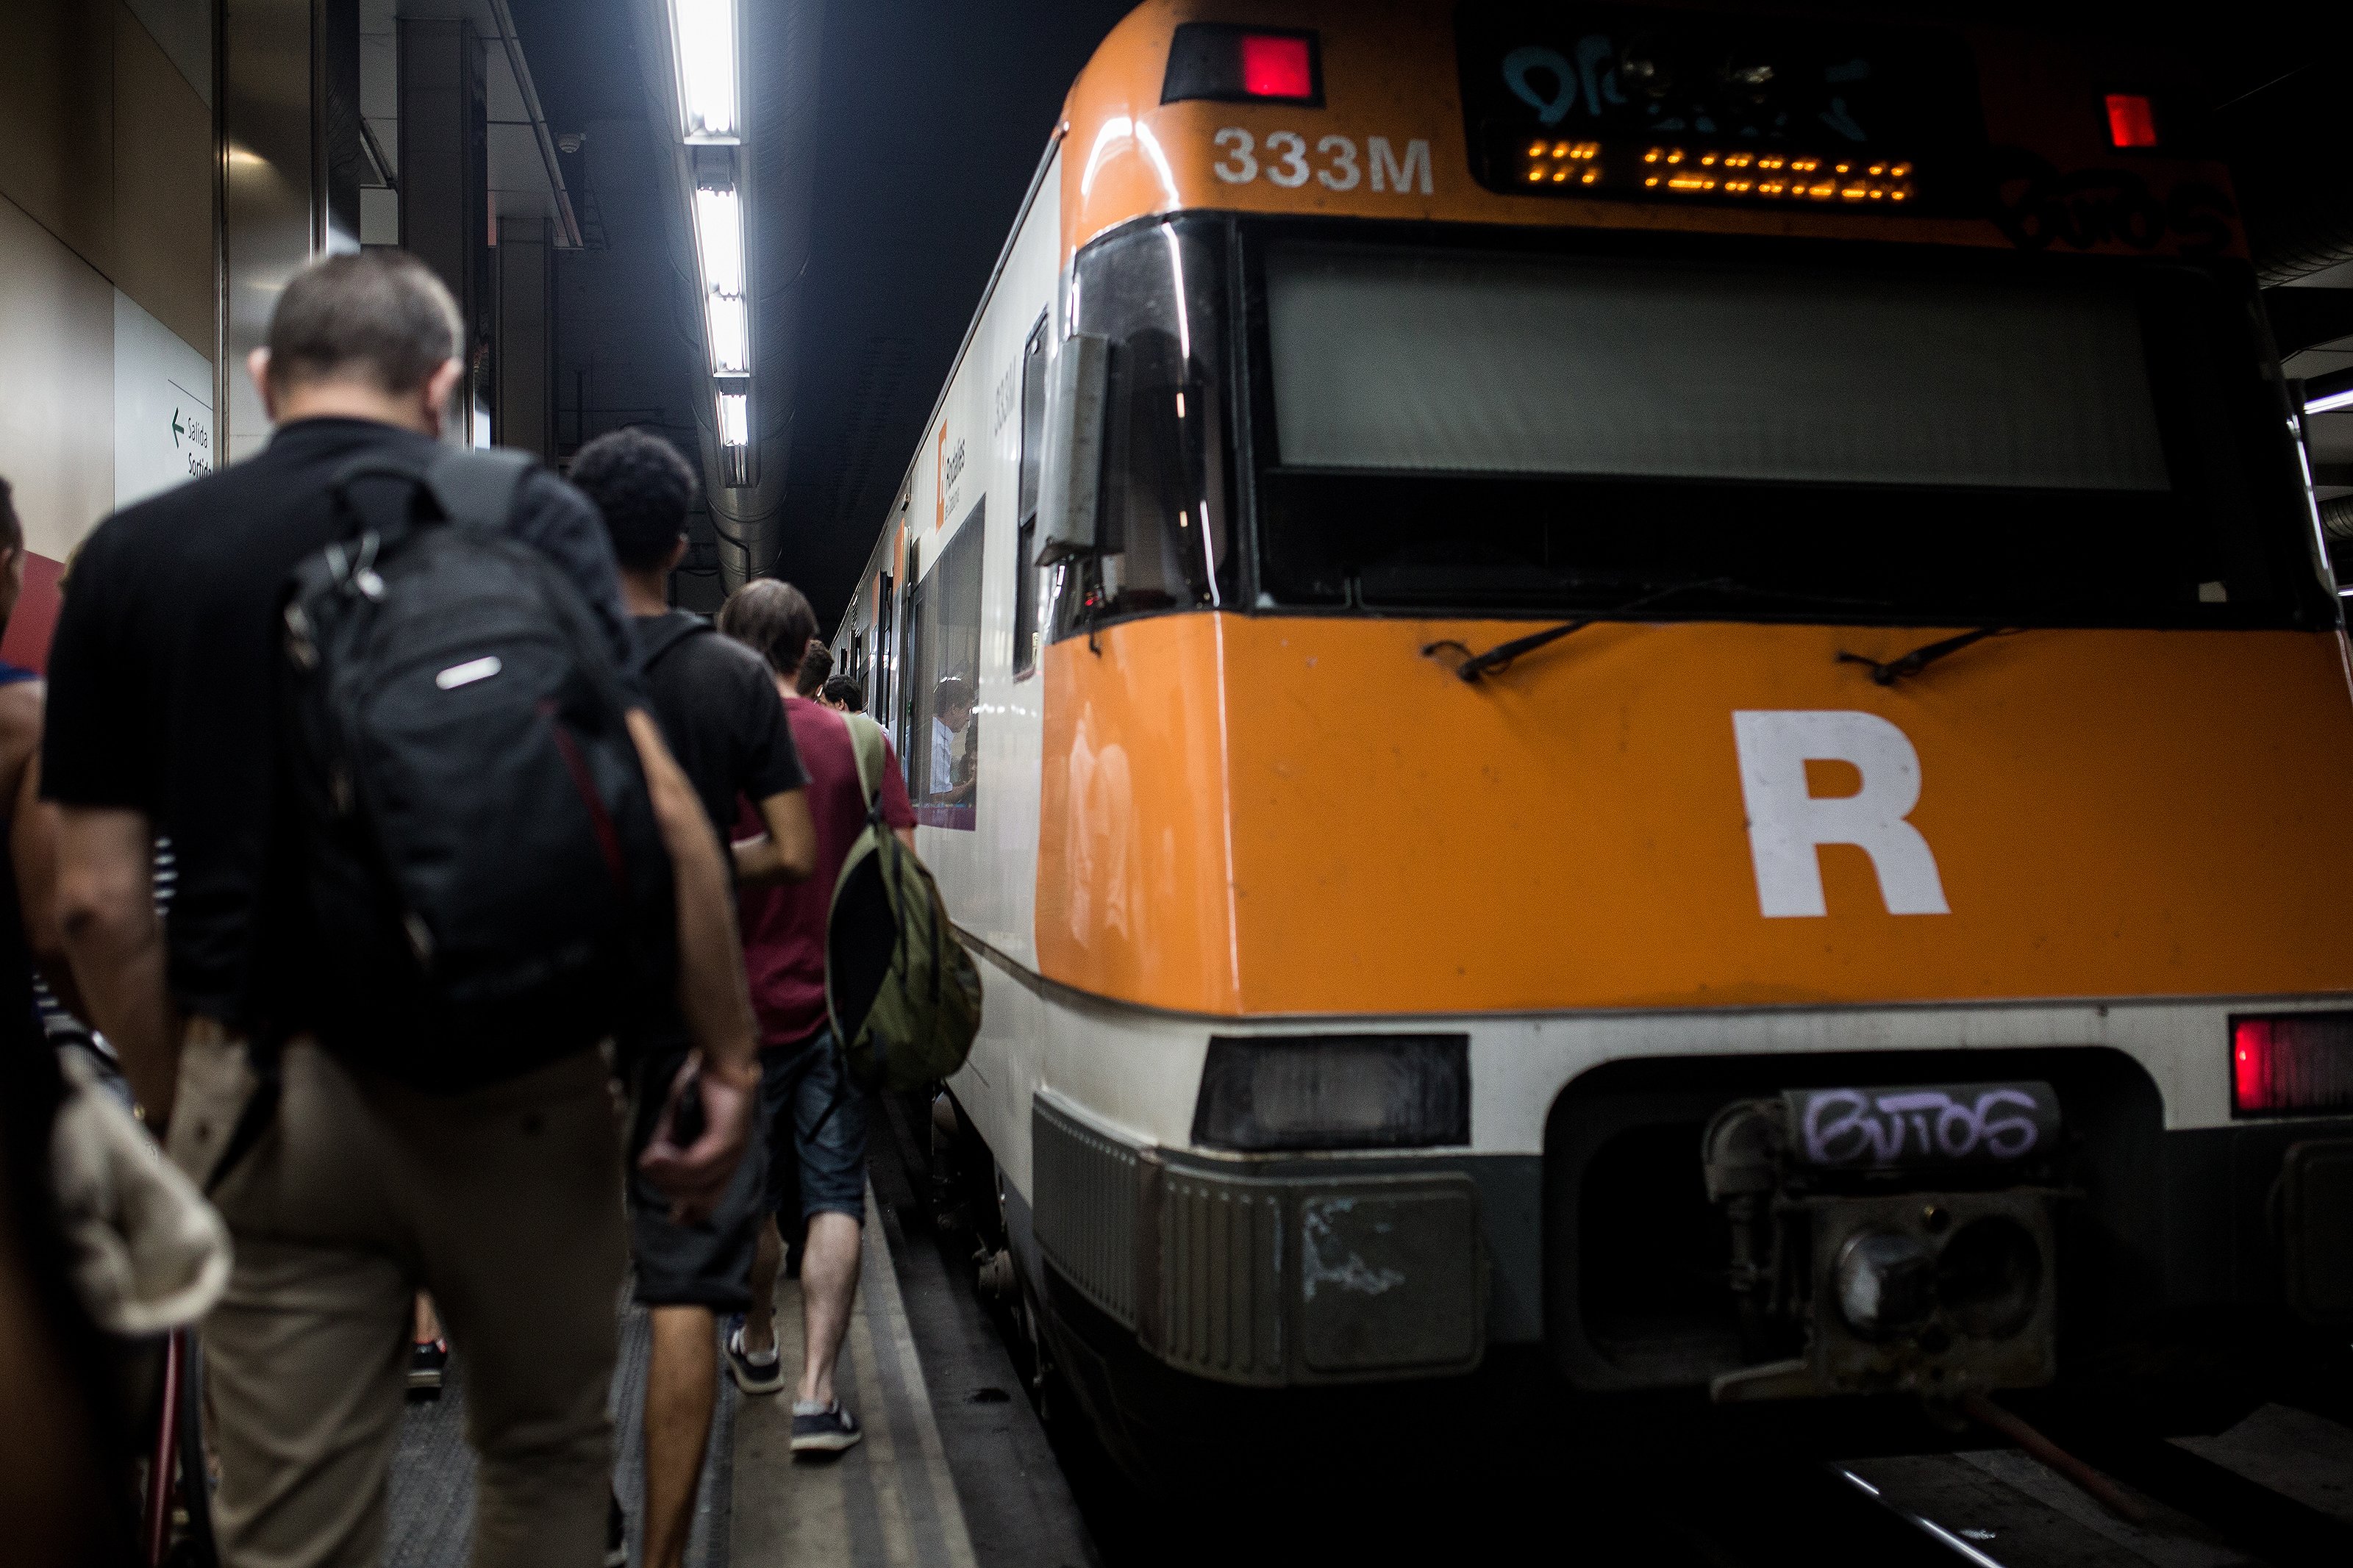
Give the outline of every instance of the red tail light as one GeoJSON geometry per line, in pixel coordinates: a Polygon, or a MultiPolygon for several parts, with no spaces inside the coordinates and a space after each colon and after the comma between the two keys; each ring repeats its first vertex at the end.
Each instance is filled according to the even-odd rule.
{"type": "Polygon", "coordinates": [[[2118,149],[2148,149],[2158,147],[2158,142],[2152,102],[2148,96],[2135,94],[2107,94],[2105,100],[2112,145],[2118,149]]]}
{"type": "Polygon", "coordinates": [[[1318,35],[1311,31],[1275,30],[1211,23],[1185,23],[1175,30],[1164,82],[1163,103],[1194,100],[1280,102],[1315,107],[1324,105],[1318,35]]]}
{"type": "Polygon", "coordinates": [[[2240,1116],[2319,1114],[2353,1110],[2353,1013],[2330,1012],[2234,1018],[2232,1023],[2233,1110],[2240,1116]]]}

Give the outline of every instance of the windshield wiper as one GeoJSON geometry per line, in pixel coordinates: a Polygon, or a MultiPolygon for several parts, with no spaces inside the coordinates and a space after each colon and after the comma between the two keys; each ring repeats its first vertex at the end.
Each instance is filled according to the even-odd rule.
{"type": "Polygon", "coordinates": [[[2010,635],[2018,628],[1986,626],[1921,647],[1885,663],[1843,650],[1837,654],[1837,662],[1861,664],[1868,668],[1874,684],[1892,687],[1898,679],[1915,675],[1931,664],[1981,641],[1997,637],[2010,635]]]}
{"type": "Polygon", "coordinates": [[[1831,604],[1866,607],[1883,607],[1886,602],[1777,590],[1742,583],[1734,578],[1721,576],[1658,585],[1635,597],[1594,613],[1500,645],[1482,654],[1472,654],[1465,645],[1449,638],[1424,646],[1420,651],[1424,657],[1436,658],[1443,649],[1457,649],[1463,657],[1451,671],[1467,684],[1475,684],[1486,675],[1507,669],[1516,658],[1603,620],[1611,620],[1669,597],[1690,592],[1710,590],[1819,604],[1831,604]]]}
{"type": "Polygon", "coordinates": [[[1602,620],[1619,616],[1677,594],[1704,587],[1723,588],[1736,585],[1730,578],[1715,578],[1665,585],[1588,616],[1572,620],[1499,645],[1482,654],[1472,655],[1465,645],[1450,639],[1429,644],[1420,650],[1424,657],[1436,658],[1440,649],[1459,648],[1465,657],[1452,670],[1465,684],[1476,684],[1485,674],[1505,670],[1516,658],[1602,620]]]}

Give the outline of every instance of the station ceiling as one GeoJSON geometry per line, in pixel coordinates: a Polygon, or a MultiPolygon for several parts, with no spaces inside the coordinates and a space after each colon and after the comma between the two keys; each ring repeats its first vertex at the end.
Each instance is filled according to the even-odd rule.
{"type": "MultiPolygon", "coordinates": [[[[1075,73],[1132,0],[744,0],[761,479],[746,510],[717,523],[773,537],[776,574],[801,584],[828,626],[839,612],[891,501],[1075,73]]],[[[656,425],[693,453],[702,380],[691,283],[680,271],[682,217],[666,210],[635,11],[660,0],[508,0],[580,217],[586,247],[566,257],[560,275],[558,436],[565,447],[621,423],[656,425]]],[[[2073,26],[2184,49],[2205,71],[2292,376],[2353,376],[2353,162],[2344,155],[2347,76],[2353,73],[2353,8],[1996,4],[1863,6],[1916,20],[1930,12],[2073,26]]],[[[2353,408],[2315,421],[2316,479],[2353,492],[2353,408]]],[[[689,603],[716,602],[715,552],[698,550],[689,603]]]]}

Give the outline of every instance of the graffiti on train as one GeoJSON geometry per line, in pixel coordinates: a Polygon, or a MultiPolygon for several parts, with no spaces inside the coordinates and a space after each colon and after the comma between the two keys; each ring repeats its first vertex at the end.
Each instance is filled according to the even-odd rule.
{"type": "Polygon", "coordinates": [[[2057,1099],[2049,1086],[2037,1083],[1992,1083],[1871,1089],[1843,1088],[1794,1091],[1786,1097],[1797,1149],[1806,1163],[1817,1167],[1889,1166],[1915,1163],[2010,1162],[2052,1146],[2059,1122],[2057,1099]]]}

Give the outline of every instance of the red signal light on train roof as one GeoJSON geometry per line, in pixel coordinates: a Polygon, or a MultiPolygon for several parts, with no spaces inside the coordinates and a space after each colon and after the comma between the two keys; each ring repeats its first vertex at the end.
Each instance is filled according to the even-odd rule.
{"type": "Polygon", "coordinates": [[[1231,102],[1279,102],[1320,109],[1324,102],[1319,36],[1314,31],[1208,23],[1184,23],[1175,29],[1163,86],[1162,103],[1203,100],[1231,102]]]}
{"type": "Polygon", "coordinates": [[[2117,149],[2152,149],[2159,145],[2152,101],[2147,95],[2112,93],[2105,95],[2105,101],[2112,146],[2117,149]]]}
{"type": "Polygon", "coordinates": [[[1251,98],[1305,99],[1314,96],[1312,56],[1308,38],[1293,35],[1244,34],[1239,41],[1243,92],[1251,98]]]}

